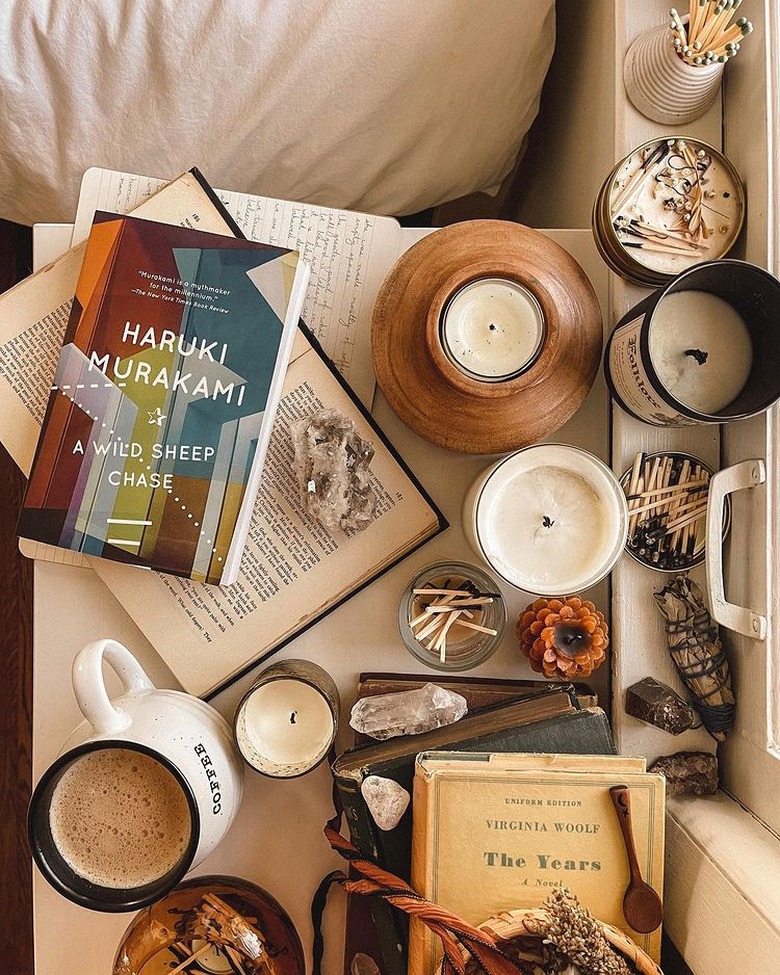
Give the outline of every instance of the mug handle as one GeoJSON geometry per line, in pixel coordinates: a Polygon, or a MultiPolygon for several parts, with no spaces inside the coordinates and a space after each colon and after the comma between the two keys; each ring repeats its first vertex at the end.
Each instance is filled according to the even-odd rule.
{"type": "Polygon", "coordinates": [[[107,661],[120,679],[125,693],[136,693],[154,689],[154,685],[136,659],[125,646],[112,639],[102,639],[86,645],[75,657],[72,670],[72,680],[77,703],[83,715],[99,734],[108,735],[121,733],[131,726],[131,718],[127,713],[113,705],[106,690],[102,669],[103,659],[107,661]]]}

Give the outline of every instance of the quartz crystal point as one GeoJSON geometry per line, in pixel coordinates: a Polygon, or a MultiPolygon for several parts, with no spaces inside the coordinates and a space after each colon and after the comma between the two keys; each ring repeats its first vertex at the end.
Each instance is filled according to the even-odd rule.
{"type": "Polygon", "coordinates": [[[707,795],[716,794],[718,787],[718,768],[716,756],[707,752],[686,751],[660,758],[654,762],[649,771],[663,774],[666,779],[666,789],[667,797],[686,794],[695,795],[707,795]]]}
{"type": "Polygon", "coordinates": [[[376,496],[370,480],[369,465],[374,453],[373,445],[360,436],[353,420],[334,409],[324,409],[309,417],[290,423],[290,430],[294,451],[293,470],[299,485],[303,502],[309,514],[329,530],[363,530],[375,518],[376,496]]]}
{"type": "Polygon", "coordinates": [[[422,688],[360,698],[352,708],[349,724],[354,730],[382,741],[395,736],[420,734],[458,721],[467,712],[467,702],[463,696],[428,682],[422,688]]]}
{"type": "Polygon", "coordinates": [[[699,724],[697,712],[670,687],[649,676],[627,688],[626,692],[625,711],[629,714],[641,720],[673,735],[677,735],[699,724]]]}
{"type": "Polygon", "coordinates": [[[411,797],[407,790],[398,783],[391,779],[376,775],[368,775],[361,784],[361,792],[371,815],[378,827],[385,831],[392,830],[400,821],[410,803],[411,797]]]}

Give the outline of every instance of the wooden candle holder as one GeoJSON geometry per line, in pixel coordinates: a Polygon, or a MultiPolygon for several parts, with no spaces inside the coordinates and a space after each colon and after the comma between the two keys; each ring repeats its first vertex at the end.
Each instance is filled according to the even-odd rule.
{"type": "Polygon", "coordinates": [[[599,365],[602,346],[602,319],[597,299],[585,272],[563,248],[534,229],[503,220],[474,220],[445,227],[418,242],[397,261],[384,282],[376,300],[372,323],[372,356],[378,383],[394,411],[418,436],[448,449],[475,454],[504,453],[537,442],[563,425],[578,408],[592,386],[599,365]],[[503,381],[481,381],[456,368],[443,349],[440,332],[441,314],[449,298],[465,284],[484,277],[507,278],[523,286],[537,299],[544,315],[545,332],[541,348],[522,373],[503,381]]]}

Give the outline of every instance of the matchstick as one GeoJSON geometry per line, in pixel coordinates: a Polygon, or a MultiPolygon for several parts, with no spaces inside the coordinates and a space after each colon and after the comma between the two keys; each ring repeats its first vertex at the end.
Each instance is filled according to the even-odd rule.
{"type": "Polygon", "coordinates": [[[708,478],[701,478],[699,479],[692,479],[684,483],[655,488],[651,490],[647,490],[639,494],[633,495],[628,493],[627,498],[630,501],[636,498],[643,498],[677,491],[685,489],[690,492],[702,488],[708,484],[708,478]]]}
{"type": "Polygon", "coordinates": [[[175,968],[170,971],[167,975],[176,975],[179,973],[184,971],[199,958],[214,947],[211,943],[207,942],[175,968]]]}

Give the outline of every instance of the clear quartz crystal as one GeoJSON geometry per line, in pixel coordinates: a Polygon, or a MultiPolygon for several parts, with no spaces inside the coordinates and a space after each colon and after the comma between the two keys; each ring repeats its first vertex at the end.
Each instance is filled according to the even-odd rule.
{"type": "Polygon", "coordinates": [[[361,785],[361,792],[371,815],[378,827],[385,831],[392,830],[399,823],[411,800],[410,794],[398,783],[391,779],[376,775],[370,775],[365,778],[361,785]]]}
{"type": "Polygon", "coordinates": [[[325,409],[289,425],[294,451],[293,468],[307,512],[329,530],[362,530],[375,518],[376,494],[371,484],[369,466],[374,454],[373,445],[361,437],[353,420],[334,409],[325,409]]]}
{"type": "Polygon", "coordinates": [[[349,725],[357,731],[379,740],[383,740],[402,735],[415,735],[456,722],[466,714],[467,704],[463,696],[428,682],[422,688],[360,698],[352,708],[349,725]]]}

